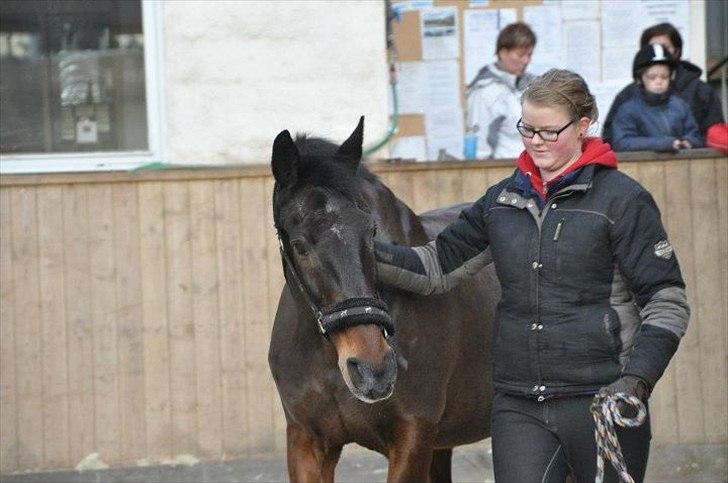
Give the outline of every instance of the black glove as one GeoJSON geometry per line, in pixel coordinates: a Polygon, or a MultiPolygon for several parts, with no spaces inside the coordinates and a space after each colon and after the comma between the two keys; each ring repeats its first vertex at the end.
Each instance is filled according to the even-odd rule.
{"type": "MultiPolygon", "coordinates": [[[[646,403],[651,394],[651,390],[648,384],[642,379],[636,376],[630,375],[624,375],[612,383],[601,388],[599,392],[600,395],[613,395],[617,393],[624,393],[627,397],[634,396],[644,403],[646,403]]],[[[623,401],[619,401],[618,406],[620,413],[627,417],[633,417],[636,413],[636,409],[631,406],[627,406],[623,401]]]]}

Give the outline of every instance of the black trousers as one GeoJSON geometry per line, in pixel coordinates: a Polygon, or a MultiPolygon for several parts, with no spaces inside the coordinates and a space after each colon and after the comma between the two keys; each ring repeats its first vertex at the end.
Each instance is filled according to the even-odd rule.
{"type": "MultiPolygon", "coordinates": [[[[577,396],[565,398],[551,398],[540,402],[535,399],[495,393],[491,418],[493,460],[496,483],[564,482],[567,474],[571,473],[573,483],[593,483],[596,475],[596,444],[594,438],[594,423],[589,409],[593,396],[577,396]]],[[[627,466],[627,470],[636,482],[643,481],[648,458],[651,435],[648,409],[647,417],[641,426],[634,428],[624,428],[617,426],[617,434],[627,466]]],[[[619,482],[618,477],[610,463],[605,461],[605,482],[619,482]]]]}

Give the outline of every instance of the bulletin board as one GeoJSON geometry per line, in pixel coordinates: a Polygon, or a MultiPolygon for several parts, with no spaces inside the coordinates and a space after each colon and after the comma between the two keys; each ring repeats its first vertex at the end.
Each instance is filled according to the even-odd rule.
{"type": "MultiPolygon", "coordinates": [[[[495,61],[495,39],[499,30],[514,21],[523,21],[529,24],[537,36],[537,43],[528,72],[538,75],[553,67],[572,69],[585,78],[596,98],[601,117],[605,117],[615,95],[631,81],[631,61],[638,48],[639,38],[643,29],[660,22],[670,22],[678,28],[684,40],[683,59],[689,56],[689,40],[690,12],[689,3],[682,0],[664,0],[660,2],[645,0],[625,0],[618,2],[594,0],[455,0],[391,0],[396,14],[391,26],[397,50],[398,74],[398,104],[405,109],[399,109],[399,128],[389,145],[391,158],[427,160],[462,158],[462,140],[464,135],[467,85],[479,68],[495,61]],[[475,35],[474,22],[479,18],[494,19],[497,15],[499,24],[489,23],[487,35],[492,44],[474,56],[475,35]],[[432,57],[433,47],[451,32],[450,24],[438,24],[438,13],[454,13],[456,32],[449,36],[458,44],[446,53],[438,52],[432,57]],[[432,92],[449,83],[449,92],[432,92]],[[423,100],[412,101],[413,93],[418,90],[423,100]],[[440,145],[447,149],[432,149],[440,145]]],[[[599,134],[601,127],[596,123],[591,134],[599,134]]]]}

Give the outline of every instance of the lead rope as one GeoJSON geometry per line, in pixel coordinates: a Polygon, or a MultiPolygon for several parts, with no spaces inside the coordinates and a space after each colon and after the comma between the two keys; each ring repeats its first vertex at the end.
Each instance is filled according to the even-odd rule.
{"type": "Polygon", "coordinates": [[[595,424],[594,432],[597,448],[597,472],[594,483],[602,483],[604,478],[604,460],[609,461],[615,469],[621,482],[634,483],[633,478],[629,475],[619,442],[617,438],[614,424],[630,428],[640,426],[643,422],[647,413],[645,405],[636,396],[627,396],[623,393],[617,393],[613,395],[596,394],[590,408],[595,424]],[[633,418],[627,418],[621,415],[618,406],[620,400],[637,408],[637,415],[633,418]]]}

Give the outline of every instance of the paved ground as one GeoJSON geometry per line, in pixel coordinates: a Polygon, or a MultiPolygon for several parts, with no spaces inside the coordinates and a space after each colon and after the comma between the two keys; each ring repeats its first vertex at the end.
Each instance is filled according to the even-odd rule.
{"type": "MultiPolygon", "coordinates": [[[[156,466],[87,471],[81,472],[72,471],[8,475],[0,477],[3,483],[18,483],[135,482],[161,483],[166,482],[193,482],[214,483],[249,482],[287,482],[287,474],[283,458],[217,463],[206,463],[189,466],[156,466]]],[[[650,482],[728,482],[728,445],[682,445],[681,446],[653,448],[646,479],[650,482]]],[[[336,482],[386,482],[386,459],[376,454],[355,449],[346,449],[337,468],[336,482]]],[[[453,479],[457,482],[493,482],[489,440],[485,442],[458,448],[453,456],[453,479]]]]}

